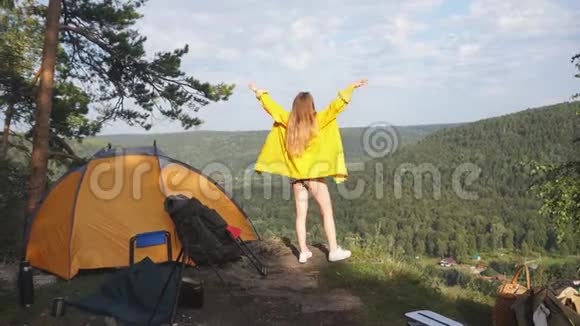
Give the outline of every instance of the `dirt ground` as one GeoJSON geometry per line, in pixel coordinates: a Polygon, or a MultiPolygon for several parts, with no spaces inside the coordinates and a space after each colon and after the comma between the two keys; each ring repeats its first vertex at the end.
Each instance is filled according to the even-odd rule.
{"type": "MultiPolygon", "coordinates": [[[[299,264],[295,255],[295,248],[288,243],[270,240],[258,244],[254,249],[262,260],[268,267],[268,275],[263,278],[246,259],[217,269],[223,281],[209,268],[188,268],[185,275],[202,281],[204,285],[204,306],[200,309],[179,308],[176,315],[176,325],[324,325],[361,325],[364,318],[361,299],[346,290],[339,288],[329,288],[321,284],[318,274],[329,264],[324,248],[311,247],[314,255],[306,264],[299,264]]],[[[20,311],[23,323],[9,323],[3,324],[0,320],[0,325],[84,325],[105,326],[122,325],[112,319],[101,316],[96,316],[67,307],[65,316],[57,318],[50,316],[50,302],[45,304],[37,303],[33,314],[20,311]]]]}

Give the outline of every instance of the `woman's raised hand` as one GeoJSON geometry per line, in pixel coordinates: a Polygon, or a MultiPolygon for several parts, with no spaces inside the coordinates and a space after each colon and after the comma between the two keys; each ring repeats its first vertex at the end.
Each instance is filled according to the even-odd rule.
{"type": "Polygon", "coordinates": [[[254,82],[250,82],[248,85],[248,86],[257,97],[259,97],[264,93],[267,91],[260,89],[257,88],[255,83],[254,82]]]}
{"type": "Polygon", "coordinates": [[[356,82],[351,84],[352,87],[357,88],[364,86],[368,83],[368,79],[364,78],[366,79],[362,79],[356,82]]]}
{"type": "Polygon", "coordinates": [[[256,84],[254,82],[250,82],[248,85],[248,86],[250,89],[251,90],[255,93],[257,90],[256,84]]]}

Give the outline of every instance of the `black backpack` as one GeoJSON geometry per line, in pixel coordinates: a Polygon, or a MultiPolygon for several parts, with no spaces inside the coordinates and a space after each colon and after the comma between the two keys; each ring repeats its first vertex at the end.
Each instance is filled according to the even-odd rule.
{"type": "Polygon", "coordinates": [[[177,233],[182,245],[186,247],[188,255],[198,264],[221,264],[232,260],[236,260],[240,258],[240,252],[238,247],[227,231],[227,224],[223,218],[214,210],[207,207],[195,198],[188,198],[182,195],[170,196],[166,198],[164,203],[165,209],[175,224],[177,233]]]}

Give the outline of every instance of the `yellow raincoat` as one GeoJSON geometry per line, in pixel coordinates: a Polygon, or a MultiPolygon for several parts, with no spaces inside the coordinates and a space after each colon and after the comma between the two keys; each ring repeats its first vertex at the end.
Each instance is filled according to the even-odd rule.
{"type": "Polygon", "coordinates": [[[257,159],[255,170],[260,173],[264,172],[281,175],[296,179],[307,179],[331,176],[338,184],[347,178],[347,174],[341,137],[336,119],[338,115],[350,101],[354,87],[349,87],[338,92],[338,97],[327,107],[316,114],[318,126],[318,135],[312,139],[304,153],[296,157],[291,157],[286,150],[286,127],[290,113],[274,101],[267,92],[263,92],[257,96],[263,107],[273,118],[274,124],[257,159]]]}

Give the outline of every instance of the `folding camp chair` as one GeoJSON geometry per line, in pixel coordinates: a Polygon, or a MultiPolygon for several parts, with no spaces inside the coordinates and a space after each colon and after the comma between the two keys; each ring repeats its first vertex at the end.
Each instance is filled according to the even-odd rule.
{"type": "Polygon", "coordinates": [[[254,254],[247,245],[240,237],[242,230],[236,227],[228,225],[226,228],[227,233],[234,242],[242,254],[246,256],[250,262],[262,276],[266,276],[268,271],[266,266],[261,263],[261,262],[254,254]]]}
{"type": "MultiPolygon", "coordinates": [[[[173,307],[173,312],[170,321],[173,324],[179,302],[179,298],[181,294],[182,276],[188,259],[190,259],[188,252],[190,248],[195,248],[196,251],[199,251],[200,247],[199,245],[194,245],[183,243],[181,249],[175,261],[170,277],[177,270],[178,275],[177,278],[179,280],[173,307]]],[[[242,230],[238,228],[227,225],[226,230],[228,235],[236,245],[241,252],[249,259],[252,264],[262,276],[267,276],[267,267],[261,263],[261,262],[254,254],[246,244],[240,237],[242,230]]],[[[169,283],[170,278],[168,278],[162,291],[161,296],[163,295],[169,283]]],[[[151,321],[157,310],[157,306],[151,316],[151,321]]]]}
{"type": "Polygon", "coordinates": [[[165,283],[160,295],[157,303],[152,313],[147,325],[151,325],[150,324],[157,311],[161,298],[164,294],[174,273],[177,271],[177,276],[178,282],[177,289],[173,305],[173,309],[170,320],[170,324],[173,324],[179,303],[179,298],[181,294],[182,279],[183,271],[185,268],[187,262],[190,258],[188,252],[188,246],[183,243],[181,249],[173,265],[171,272],[165,283]]]}
{"type": "MultiPolygon", "coordinates": [[[[172,262],[172,255],[171,236],[169,232],[165,231],[155,231],[151,232],[143,233],[133,236],[130,240],[130,265],[133,265],[134,255],[134,247],[140,248],[153,246],[157,245],[166,244],[167,250],[168,262],[172,262]]],[[[178,300],[182,281],[181,279],[183,270],[188,257],[186,248],[183,245],[177,258],[173,264],[171,271],[165,283],[155,307],[148,321],[147,325],[150,325],[157,312],[161,299],[168,287],[172,277],[176,270],[178,270],[178,287],[176,296],[173,305],[173,309],[169,323],[173,324],[178,304],[178,300]]]]}
{"type": "Polygon", "coordinates": [[[167,260],[170,261],[172,260],[172,253],[171,236],[169,232],[165,231],[152,231],[154,232],[149,232],[137,234],[135,236],[131,237],[129,243],[130,247],[129,251],[129,264],[132,265],[134,264],[134,252],[135,248],[142,248],[160,245],[166,245],[167,249],[167,260]]]}

